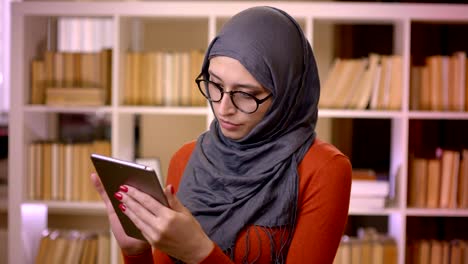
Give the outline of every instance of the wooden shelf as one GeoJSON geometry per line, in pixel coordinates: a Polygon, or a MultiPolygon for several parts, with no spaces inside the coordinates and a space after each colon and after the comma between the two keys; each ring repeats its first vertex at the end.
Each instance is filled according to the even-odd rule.
{"type": "MultiPolygon", "coordinates": [[[[344,119],[382,119],[391,121],[390,135],[390,150],[388,156],[390,164],[389,175],[395,175],[398,167],[401,171],[396,184],[397,201],[406,201],[410,129],[409,124],[412,119],[440,120],[457,120],[468,123],[468,112],[409,111],[410,94],[411,32],[413,22],[468,24],[468,5],[458,4],[363,3],[335,2],[320,3],[278,1],[270,2],[231,1],[227,2],[197,1],[83,2],[27,1],[12,3],[12,28],[11,63],[11,98],[10,123],[10,147],[14,150],[8,182],[22,191],[10,193],[8,200],[0,201],[0,211],[8,210],[9,226],[10,263],[23,263],[32,262],[28,257],[34,254],[30,246],[25,246],[24,241],[33,240],[34,234],[25,234],[26,228],[22,224],[21,205],[29,203],[44,205],[50,214],[67,215],[83,217],[104,216],[106,212],[102,202],[91,203],[48,201],[29,201],[24,199],[28,159],[27,144],[46,137],[54,131],[44,124],[36,124],[39,120],[46,122],[50,116],[60,113],[104,114],[109,116],[113,156],[128,159],[136,158],[135,127],[138,120],[141,130],[144,117],[137,120],[136,115],[150,115],[156,127],[166,129],[168,120],[181,117],[184,126],[187,118],[206,129],[213,118],[210,107],[128,106],[121,104],[125,85],[124,76],[125,55],[139,40],[135,38],[142,34],[131,29],[133,21],[162,23],[166,29],[177,24],[176,32],[184,25],[196,20],[195,30],[202,32],[196,44],[169,38],[164,48],[182,44],[195,49],[206,48],[224,22],[233,15],[249,7],[261,5],[274,6],[286,11],[298,20],[306,35],[313,47],[319,66],[328,64],[333,58],[323,48],[332,49],[330,43],[320,43],[324,39],[319,24],[339,24],[390,25],[392,29],[392,52],[402,57],[403,67],[402,84],[402,108],[397,111],[358,110],[338,109],[319,109],[319,118],[344,119]],[[30,61],[38,56],[38,46],[46,39],[47,19],[58,17],[81,17],[108,18],[113,21],[112,66],[112,92],[111,105],[100,107],[53,107],[27,104],[30,81],[30,61]]],[[[375,210],[351,208],[349,215],[388,217],[388,231],[394,236],[397,243],[399,264],[405,263],[407,217],[457,217],[468,218],[468,209],[459,210],[408,208],[401,203],[400,206],[375,210]]],[[[173,127],[163,138],[187,131],[173,127]]],[[[118,250],[114,242],[112,248],[112,264],[116,264],[118,250]]],[[[164,153],[159,156],[169,157],[170,153],[164,153]]],[[[157,38],[154,43],[160,44],[161,40],[157,38]]],[[[177,140],[188,136],[184,135],[174,141],[179,144],[177,140]]],[[[159,35],[152,31],[151,37],[159,35]]]]}

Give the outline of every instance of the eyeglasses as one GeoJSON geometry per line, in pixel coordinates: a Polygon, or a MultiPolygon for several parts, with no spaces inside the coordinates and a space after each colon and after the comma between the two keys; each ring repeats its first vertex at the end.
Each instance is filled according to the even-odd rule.
{"type": "Polygon", "coordinates": [[[262,99],[259,99],[252,95],[248,93],[240,91],[231,91],[227,92],[218,84],[214,82],[208,80],[202,79],[195,80],[202,95],[211,102],[220,102],[222,99],[225,93],[229,94],[231,101],[235,107],[239,110],[244,113],[249,114],[256,112],[260,104],[264,103],[268,99],[273,95],[271,93],[266,97],[262,99]]]}

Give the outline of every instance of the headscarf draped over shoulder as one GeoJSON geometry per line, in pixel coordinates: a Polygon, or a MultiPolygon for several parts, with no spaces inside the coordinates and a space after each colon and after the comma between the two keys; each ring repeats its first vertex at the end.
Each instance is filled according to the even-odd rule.
{"type": "MultiPolygon", "coordinates": [[[[210,43],[203,62],[201,74],[208,78],[209,60],[215,56],[226,56],[238,60],[250,73],[259,82],[273,94],[272,104],[262,121],[244,138],[237,140],[232,140],[223,136],[216,119],[210,124],[210,129],[199,137],[194,151],[188,163],[177,195],[183,203],[192,213],[212,240],[225,251],[231,253],[239,232],[248,225],[254,225],[290,231],[294,228],[297,208],[298,184],[298,174],[297,167],[315,139],[315,135],[320,87],[316,64],[310,45],[296,21],[284,11],[270,7],[253,7],[236,14],[223,27],[218,36],[210,43]]],[[[286,252],[278,252],[271,257],[276,261],[283,262],[286,252]]],[[[289,232],[281,243],[288,246],[293,232],[289,232]]]]}

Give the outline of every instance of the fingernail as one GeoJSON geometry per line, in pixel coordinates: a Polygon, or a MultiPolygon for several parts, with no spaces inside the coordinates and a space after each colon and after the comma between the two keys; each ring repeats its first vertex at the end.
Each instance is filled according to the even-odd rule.
{"type": "Polygon", "coordinates": [[[122,202],[121,204],[120,202],[119,207],[122,212],[125,212],[126,208],[126,207],[122,202]]]}
{"type": "Polygon", "coordinates": [[[171,185],[169,186],[171,194],[174,194],[175,192],[173,185],[171,185]]]}
{"type": "Polygon", "coordinates": [[[126,186],[122,185],[119,187],[120,192],[121,191],[127,193],[128,192],[128,188],[126,186]]]}
{"type": "Polygon", "coordinates": [[[117,200],[121,201],[119,200],[122,200],[123,197],[121,193],[117,192],[115,194],[114,192],[114,196],[117,200]]]}

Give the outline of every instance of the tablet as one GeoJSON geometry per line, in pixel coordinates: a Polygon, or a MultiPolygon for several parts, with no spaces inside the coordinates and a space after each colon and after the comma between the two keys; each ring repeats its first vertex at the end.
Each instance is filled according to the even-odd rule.
{"type": "Polygon", "coordinates": [[[134,187],[158,200],[158,201],[165,206],[169,206],[160,184],[156,173],[154,169],[143,165],[127,161],[117,159],[97,154],[91,154],[91,159],[98,175],[117,215],[123,228],[127,235],[142,240],[146,240],[140,231],[135,225],[119,208],[120,201],[114,198],[114,194],[119,191],[119,187],[122,185],[128,185],[134,187]]]}

